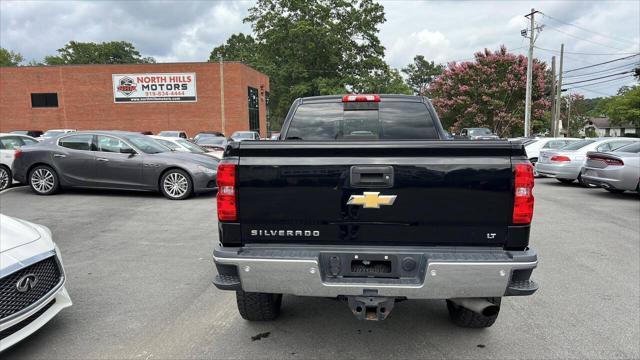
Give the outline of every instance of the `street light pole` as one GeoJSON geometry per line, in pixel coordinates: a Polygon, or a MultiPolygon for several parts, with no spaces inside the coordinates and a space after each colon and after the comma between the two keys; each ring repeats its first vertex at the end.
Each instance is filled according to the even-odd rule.
{"type": "Polygon", "coordinates": [[[561,110],[561,102],[562,84],[563,66],[563,62],[564,44],[561,44],[560,57],[558,77],[558,81],[556,86],[557,94],[555,109],[555,124],[556,128],[554,136],[560,136],[559,131],[561,124],[561,116],[560,118],[561,110]]]}
{"type": "Polygon", "coordinates": [[[551,80],[551,92],[550,96],[551,108],[551,136],[554,137],[556,136],[555,131],[556,127],[555,122],[555,103],[556,71],[556,61],[555,56],[552,56],[551,65],[552,65],[551,69],[552,73],[551,80]]]}

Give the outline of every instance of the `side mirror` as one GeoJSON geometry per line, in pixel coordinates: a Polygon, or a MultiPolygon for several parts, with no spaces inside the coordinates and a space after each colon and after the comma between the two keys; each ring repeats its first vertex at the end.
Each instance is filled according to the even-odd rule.
{"type": "Polygon", "coordinates": [[[120,151],[121,153],[128,154],[132,156],[136,154],[136,151],[134,149],[130,148],[126,147],[128,148],[121,148],[120,151]]]}

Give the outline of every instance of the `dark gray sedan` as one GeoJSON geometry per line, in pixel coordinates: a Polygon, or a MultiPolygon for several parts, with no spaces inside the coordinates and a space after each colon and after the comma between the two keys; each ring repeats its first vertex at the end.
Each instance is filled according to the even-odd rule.
{"type": "Polygon", "coordinates": [[[17,154],[13,166],[14,179],[20,182],[28,183],[34,192],[41,195],[55,194],[60,188],[76,187],[160,191],[167,199],[178,200],[188,198],[191,194],[215,189],[218,160],[205,155],[173,152],[152,138],[137,133],[113,131],[86,131],[68,134],[36,145],[22,147],[17,154]]]}

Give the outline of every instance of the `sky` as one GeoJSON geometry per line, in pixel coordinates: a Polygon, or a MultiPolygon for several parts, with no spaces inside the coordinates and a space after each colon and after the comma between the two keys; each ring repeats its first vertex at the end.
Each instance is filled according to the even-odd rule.
{"type": "MultiPolygon", "coordinates": [[[[593,97],[614,95],[619,87],[636,83],[630,74],[623,74],[589,82],[583,81],[626,71],[640,62],[639,56],[581,70],[569,71],[582,67],[617,59],[640,52],[640,1],[414,1],[393,0],[380,2],[385,6],[386,22],[380,26],[380,38],[385,48],[386,61],[394,68],[404,68],[417,53],[441,63],[472,59],[474,52],[487,48],[496,49],[503,43],[511,52],[527,54],[529,41],[521,36],[520,31],[528,26],[528,21],[524,16],[534,8],[543,14],[536,14],[536,25],[543,27],[537,38],[533,56],[549,64],[553,55],[559,55],[560,44],[565,43],[564,71],[568,71],[564,84],[574,82],[570,91],[593,97]]],[[[20,53],[28,60],[41,60],[47,55],[53,55],[70,40],[96,42],[122,40],[132,42],[144,56],[152,56],[159,62],[206,61],[212,48],[221,44],[232,34],[240,32],[251,33],[251,26],[242,22],[254,1],[4,1],[0,2],[0,46],[20,53]]]]}

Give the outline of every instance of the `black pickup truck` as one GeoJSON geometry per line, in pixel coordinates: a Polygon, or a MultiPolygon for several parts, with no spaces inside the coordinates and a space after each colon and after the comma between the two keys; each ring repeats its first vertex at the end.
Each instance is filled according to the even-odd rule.
{"type": "Polygon", "coordinates": [[[408,299],[446,299],[451,319],[461,327],[490,327],[497,318],[502,296],[532,295],[539,286],[529,278],[537,264],[537,255],[529,246],[529,233],[533,210],[533,171],[521,143],[503,141],[457,141],[448,139],[429,100],[423,97],[392,95],[349,95],[301,98],[294,102],[285,120],[279,141],[232,142],[227,148],[217,174],[218,188],[219,244],[212,254],[218,273],[213,282],[220,289],[236,291],[239,313],[246,320],[274,320],[280,312],[282,294],[343,299],[358,319],[381,320],[388,316],[396,301],[408,299]]]}

